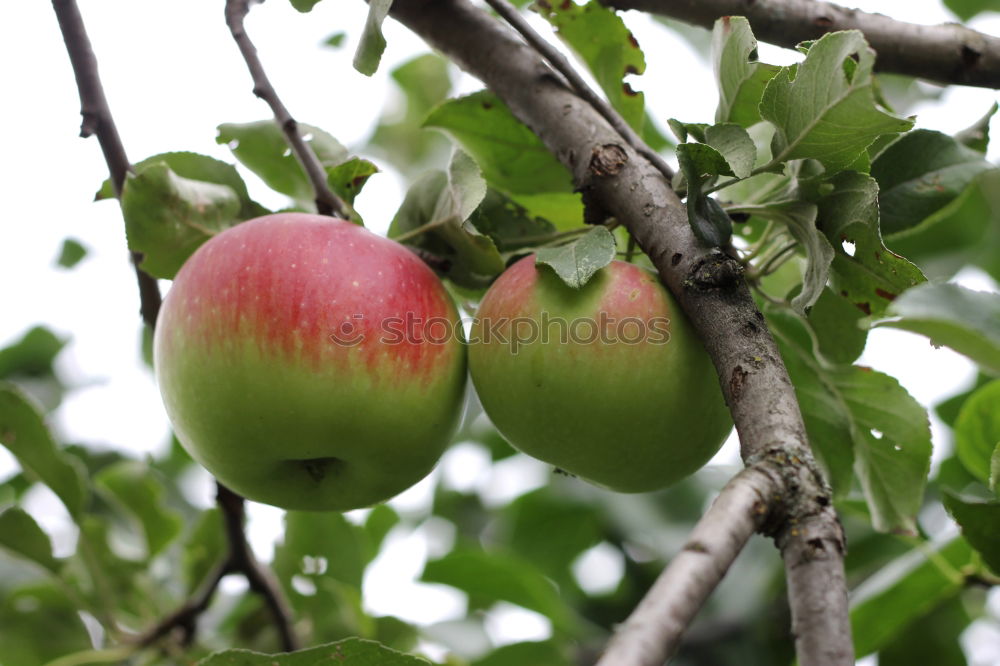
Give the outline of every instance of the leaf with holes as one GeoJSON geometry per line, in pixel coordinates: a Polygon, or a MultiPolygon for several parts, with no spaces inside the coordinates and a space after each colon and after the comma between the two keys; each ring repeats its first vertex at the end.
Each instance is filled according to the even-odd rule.
{"type": "Polygon", "coordinates": [[[743,127],[748,127],[760,121],[759,105],[767,82],[780,71],[780,67],[757,62],[757,44],[746,18],[735,16],[726,16],[717,20],[713,28],[711,49],[714,73],[719,90],[719,101],[715,118],[717,123],[731,122],[743,127]]]}
{"type": "Polygon", "coordinates": [[[882,316],[893,300],[910,287],[925,281],[923,274],[916,266],[887,249],[882,241],[878,226],[877,183],[868,176],[855,172],[841,172],[828,181],[833,190],[817,200],[818,212],[817,223],[834,249],[831,280],[835,292],[850,300],[856,307],[867,315],[882,316]]]}
{"type": "Polygon", "coordinates": [[[830,32],[812,44],[803,63],[784,68],[768,82],[761,99],[760,110],[762,118],[772,122],[777,128],[773,149],[775,162],[809,158],[818,160],[832,173],[850,166],[869,145],[882,135],[903,132],[913,127],[913,120],[896,117],[880,109],[874,102],[872,69],[876,56],[859,31],[830,32]]]}
{"type": "Polygon", "coordinates": [[[927,411],[892,377],[861,366],[823,366],[813,356],[811,337],[805,331],[803,319],[770,307],[767,314],[798,396],[809,437],[831,478],[835,491],[841,495],[850,489],[852,465],[859,480],[870,510],[873,525],[878,531],[916,533],[915,516],[921,505],[930,463],[931,445],[927,411]]]}

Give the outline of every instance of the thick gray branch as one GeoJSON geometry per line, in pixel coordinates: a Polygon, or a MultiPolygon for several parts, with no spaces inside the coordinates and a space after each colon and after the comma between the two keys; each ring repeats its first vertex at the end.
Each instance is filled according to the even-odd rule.
{"type": "Polygon", "coordinates": [[[634,150],[592,107],[571,91],[534,50],[503,24],[464,0],[395,0],[391,14],[493,90],[571,172],[587,206],[613,215],[625,225],[657,267],[661,277],[676,297],[701,336],[713,360],[741,440],[741,451],[747,466],[766,465],[781,472],[781,502],[769,533],[776,538],[786,562],[799,657],[802,666],[853,664],[843,567],[843,532],[829,503],[829,494],[809,449],[795,394],[775,344],[755,306],[736,261],[721,252],[700,246],[690,229],[683,206],[660,172],[634,150]],[[822,609],[799,597],[817,587],[825,589],[822,609]]]}
{"type": "Polygon", "coordinates": [[[803,41],[818,38],[827,32],[852,29],[860,30],[877,53],[876,70],[902,74],[945,84],[957,84],[1000,89],[1000,38],[981,33],[956,23],[927,26],[900,21],[881,14],[869,13],[817,0],[600,0],[605,4],[620,9],[634,9],[663,15],[710,29],[720,16],[738,15],[747,17],[758,40],[790,48],[803,41]]]}
{"type": "Polygon", "coordinates": [[[225,11],[226,23],[245,61],[254,83],[254,94],[265,101],[271,107],[276,123],[281,129],[292,152],[302,167],[314,189],[317,211],[324,215],[336,215],[346,219],[348,215],[345,204],[329,187],[325,170],[316,154],[303,138],[298,128],[298,124],[284,105],[267,77],[254,45],[245,30],[244,21],[250,7],[250,0],[227,0],[225,11]]]}
{"type": "Polygon", "coordinates": [[[619,627],[596,666],[615,666],[625,664],[662,664],[678,646],[681,636],[705,601],[721,580],[748,540],[765,522],[772,499],[780,486],[780,476],[768,474],[757,468],[747,468],[728,483],[693,530],[681,552],[674,558],[627,620],[619,627]]]}

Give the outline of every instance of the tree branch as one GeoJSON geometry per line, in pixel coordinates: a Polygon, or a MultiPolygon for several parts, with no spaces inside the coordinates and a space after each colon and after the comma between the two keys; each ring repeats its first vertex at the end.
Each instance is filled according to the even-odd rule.
{"type": "MultiPolygon", "coordinates": [[[[284,649],[289,652],[297,648],[298,642],[291,628],[291,614],[280,588],[269,572],[257,562],[246,540],[243,527],[245,516],[244,499],[217,482],[217,500],[225,520],[229,550],[226,560],[215,569],[195,595],[177,610],[136,640],[139,646],[148,646],[177,627],[182,627],[188,637],[193,636],[195,619],[207,608],[221,579],[229,573],[241,573],[246,577],[251,590],[261,595],[274,616],[284,649]]],[[[125,179],[131,168],[111,113],[98,73],[97,61],[75,0],[53,0],[53,5],[73,68],[81,100],[82,137],[97,136],[109,168],[116,197],[120,199],[125,179]]],[[[132,253],[133,262],[139,281],[142,315],[150,330],[154,329],[161,302],[160,292],[155,280],[139,268],[140,254],[132,253]]]]}
{"type": "Polygon", "coordinates": [[[245,508],[244,498],[217,482],[217,502],[221,509],[226,523],[226,530],[229,543],[229,565],[232,571],[240,572],[245,576],[251,590],[260,595],[273,616],[273,620],[279,632],[283,650],[289,652],[299,649],[300,645],[292,627],[292,613],[277,581],[270,570],[260,565],[247,542],[244,532],[245,508]]]}
{"type": "Polygon", "coordinates": [[[577,94],[590,103],[629,144],[634,149],[655,165],[668,180],[673,179],[673,171],[662,157],[647,145],[612,106],[592,89],[560,52],[538,35],[515,7],[505,0],[485,0],[489,5],[525,38],[528,43],[545,58],[547,62],[563,76],[577,94]]]}
{"type": "MultiPolygon", "coordinates": [[[[116,127],[100,80],[96,58],[75,0],[53,0],[53,6],[74,73],[81,103],[82,122],[80,136],[84,138],[96,135],[110,173],[111,181],[116,197],[120,199],[125,178],[131,167],[116,127]]],[[[143,321],[152,331],[162,300],[158,285],[155,279],[140,268],[142,253],[130,252],[131,259],[137,279],[140,297],[140,310],[143,321]]]]}
{"type": "Polygon", "coordinates": [[[616,666],[624,664],[662,664],[677,650],[681,636],[705,601],[721,580],[752,534],[764,524],[780,484],[779,475],[766,473],[760,468],[747,468],[727,484],[695,527],[682,550],[669,564],[631,615],[618,629],[596,666],[616,666]]]}
{"type": "Polygon", "coordinates": [[[869,13],[818,0],[600,0],[605,4],[620,10],[633,9],[659,14],[710,29],[718,18],[729,15],[741,15],[747,18],[757,39],[790,48],[803,41],[818,38],[828,32],[852,29],[861,30],[877,55],[875,70],[912,76],[944,84],[957,84],[1000,89],[1000,39],[955,23],[928,26],[899,21],[881,14],[869,13]]]}
{"type": "Polygon", "coordinates": [[[291,620],[292,614],[279,585],[270,572],[258,563],[247,542],[244,533],[245,499],[217,482],[217,503],[222,511],[228,543],[227,556],[209,573],[205,581],[193,596],[180,607],[134,641],[141,647],[149,646],[178,628],[182,630],[182,642],[187,645],[193,639],[197,617],[207,609],[222,579],[227,575],[234,573],[242,574],[247,580],[251,590],[260,595],[273,616],[275,625],[278,630],[283,650],[289,652],[299,649],[299,643],[293,630],[291,620]]]}
{"type": "Polygon", "coordinates": [[[298,124],[281,101],[266,75],[256,49],[245,30],[244,20],[250,8],[250,0],[227,0],[225,10],[226,22],[234,39],[238,46],[254,82],[254,94],[265,101],[271,107],[276,122],[283,132],[291,150],[302,167],[314,188],[317,211],[323,215],[335,215],[346,219],[348,215],[346,205],[328,186],[326,173],[317,155],[302,137],[298,129],[298,124]]]}
{"type": "Polygon", "coordinates": [[[717,250],[700,246],[689,227],[683,206],[661,173],[638,153],[586,102],[569,89],[544,61],[505,26],[464,0],[395,0],[391,14],[470,73],[484,81],[572,173],[586,204],[608,210],[632,233],[695,326],[713,360],[741,440],[741,452],[747,467],[766,466],[779,474],[780,499],[766,533],[775,538],[785,560],[799,660],[803,666],[850,665],[853,661],[843,564],[843,531],[831,506],[829,491],[810,452],[794,391],[774,341],[752,299],[737,261],[717,250]],[[823,589],[822,606],[805,598],[817,588],[823,589]]]}

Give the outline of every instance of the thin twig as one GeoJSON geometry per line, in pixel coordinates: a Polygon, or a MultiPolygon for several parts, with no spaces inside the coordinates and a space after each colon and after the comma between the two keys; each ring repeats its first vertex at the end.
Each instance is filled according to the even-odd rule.
{"type": "Polygon", "coordinates": [[[292,627],[292,612],[278,582],[269,569],[262,567],[256,559],[246,539],[244,530],[245,510],[245,499],[217,481],[217,502],[221,509],[226,523],[226,529],[230,550],[229,556],[231,569],[242,573],[248,581],[250,589],[260,595],[272,614],[274,623],[278,629],[283,650],[292,651],[299,649],[299,642],[292,627]]]}
{"type": "Polygon", "coordinates": [[[756,468],[747,468],[730,480],[694,528],[681,552],[673,559],[626,621],[617,628],[597,666],[620,666],[624,664],[661,664],[677,650],[683,633],[705,601],[718,584],[753,533],[759,529],[768,518],[779,483],[778,478],[756,468]]]}
{"type": "MultiPolygon", "coordinates": [[[[217,500],[225,520],[229,551],[226,560],[215,569],[195,595],[178,609],[136,640],[135,645],[147,646],[180,626],[188,638],[192,637],[197,616],[206,609],[221,579],[229,573],[241,573],[248,581],[250,589],[261,595],[274,616],[284,649],[290,651],[297,648],[298,642],[291,628],[291,614],[280,588],[268,571],[259,565],[247,543],[243,527],[245,515],[243,499],[217,482],[217,500]]],[[[97,63],[76,0],[53,0],[53,5],[74,71],[81,100],[81,137],[97,136],[108,166],[116,197],[120,199],[126,176],[132,170],[118,133],[99,77],[97,63]]],[[[131,253],[139,283],[142,316],[151,331],[154,327],[162,299],[156,281],[137,266],[142,255],[131,253]]]]}
{"type": "MultiPolygon", "coordinates": [[[[82,119],[80,136],[84,138],[96,135],[109,169],[111,182],[116,197],[120,199],[125,179],[131,168],[107,101],[99,75],[97,61],[75,0],[53,0],[53,5],[74,73],[80,98],[82,119]]],[[[158,285],[155,279],[140,268],[141,253],[131,252],[131,259],[137,279],[140,297],[140,311],[143,320],[151,330],[154,326],[162,301],[158,285]]]]}
{"type": "Polygon", "coordinates": [[[270,106],[276,122],[283,132],[291,150],[302,167],[314,189],[317,211],[324,215],[335,215],[346,219],[348,214],[346,205],[329,187],[325,170],[317,155],[302,137],[296,121],[281,101],[266,75],[256,49],[245,30],[244,20],[250,9],[250,0],[227,0],[225,10],[226,23],[245,61],[254,83],[253,93],[270,106]]]}
{"type": "Polygon", "coordinates": [[[178,608],[136,639],[135,645],[146,648],[178,628],[182,631],[182,644],[189,644],[194,638],[197,618],[207,609],[222,579],[227,575],[237,573],[245,577],[251,590],[259,595],[272,614],[284,651],[290,652],[299,648],[299,643],[292,627],[292,613],[278,583],[270,572],[259,564],[247,542],[244,529],[245,513],[245,499],[217,482],[217,494],[216,499],[224,520],[228,546],[226,556],[211,571],[194,595],[178,608]]]}
{"type": "Polygon", "coordinates": [[[588,102],[630,145],[633,149],[651,162],[663,174],[669,183],[674,175],[673,171],[663,158],[645,143],[642,139],[610,104],[594,91],[560,52],[536,33],[515,7],[505,0],[485,0],[493,9],[521,34],[524,39],[556,70],[563,75],[574,91],[588,102]]]}

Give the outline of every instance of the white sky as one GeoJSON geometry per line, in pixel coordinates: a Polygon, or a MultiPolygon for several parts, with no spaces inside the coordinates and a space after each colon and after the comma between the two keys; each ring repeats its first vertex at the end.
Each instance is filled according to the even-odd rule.
{"type": "MultiPolygon", "coordinates": [[[[138,454],[163,451],[169,429],[151,375],[138,361],[138,298],[125,247],[123,225],[115,202],[92,203],[94,193],[107,172],[96,139],[79,140],[79,105],[74,80],[49,2],[5,2],[0,5],[0,62],[4,63],[4,102],[0,107],[1,183],[5,205],[0,227],[0,346],[11,341],[38,322],[73,340],[59,360],[60,370],[75,387],[51,421],[66,440],[101,444],[138,454]],[[52,270],[63,239],[77,237],[91,252],[73,271],[52,270]]],[[[159,3],[124,0],[79,0],[111,107],[131,160],[170,150],[191,150],[234,162],[228,150],[214,142],[216,124],[270,118],[267,106],[252,96],[250,79],[225,26],[221,1],[187,0],[159,3]]],[[[379,73],[369,80],[353,70],[350,61],[367,8],[361,0],[325,0],[309,15],[300,15],[282,0],[273,0],[253,9],[246,24],[272,81],[296,119],[326,128],[347,146],[358,146],[371,132],[389,93],[388,71],[423,48],[422,42],[390,19],[385,25],[388,47],[379,73]],[[349,41],[340,51],[318,47],[329,34],[345,29],[349,41]]],[[[657,119],[711,120],[716,100],[711,72],[683,41],[634,12],[625,17],[647,55],[648,70],[632,84],[643,91],[657,119]]],[[[373,569],[366,585],[366,602],[374,610],[424,622],[462,615],[465,604],[450,591],[411,583],[435,542],[422,532],[399,532],[373,569]]],[[[896,376],[923,404],[931,404],[972,380],[973,364],[947,350],[934,350],[923,338],[881,328],[872,335],[863,361],[896,376]]],[[[521,459],[491,472],[472,450],[460,447],[446,458],[439,473],[456,484],[471,476],[482,480],[487,496],[498,498],[545,482],[545,467],[521,459]]],[[[993,91],[950,87],[940,105],[918,109],[918,125],[950,132],[966,127],[981,116],[997,96],[993,91]]],[[[371,178],[356,204],[371,228],[384,233],[406,187],[389,169],[371,178]]],[[[492,638],[503,642],[543,637],[548,629],[539,617],[512,607],[498,610],[487,629],[492,638]]],[[[892,15],[905,3],[905,20],[927,23],[955,20],[934,0],[872,0],[850,4],[892,15]]],[[[269,555],[278,510],[252,506],[251,539],[260,554],[269,555]]],[[[32,510],[47,528],[64,525],[56,502],[41,492],[33,494],[32,510]]],[[[273,208],[285,203],[244,170],[253,197],[273,208]]],[[[429,486],[425,482],[399,500],[400,507],[425,505],[429,486]]],[[[976,289],[997,289],[983,273],[967,272],[959,280],[976,289]]],[[[793,55],[764,45],[761,60],[784,63],[793,55]]],[[[588,554],[590,571],[614,565],[598,552],[588,554]]],[[[972,25],[1000,35],[1000,18],[993,16],[972,25]]],[[[0,479],[15,468],[11,457],[0,449],[0,479]]],[[[734,465],[738,458],[731,442],[716,461],[734,465]]],[[[205,506],[211,504],[211,486],[203,479],[198,494],[205,506]]],[[[464,76],[461,91],[477,89],[478,83],[464,76]]]]}

